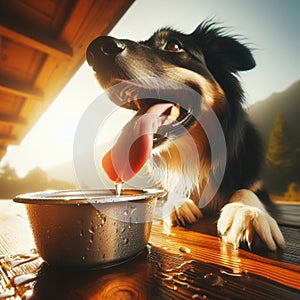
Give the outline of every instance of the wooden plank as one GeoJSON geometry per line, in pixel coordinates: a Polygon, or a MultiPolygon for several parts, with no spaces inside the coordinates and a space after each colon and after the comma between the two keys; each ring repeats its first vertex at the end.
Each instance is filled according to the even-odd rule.
{"type": "MultiPolygon", "coordinates": [[[[90,10],[92,10],[93,6],[94,0],[78,0],[75,5],[69,16],[68,20],[60,35],[60,38],[67,43],[70,44],[74,42],[74,38],[79,30],[82,30],[82,24],[84,23],[88,16],[90,10]]],[[[105,1],[98,1],[101,5],[105,1]]]]}
{"type": "Polygon", "coordinates": [[[283,286],[267,277],[258,276],[249,272],[235,272],[231,269],[221,265],[195,260],[193,254],[184,253],[175,254],[163,249],[151,246],[150,250],[149,259],[154,265],[151,270],[156,280],[156,286],[153,299],[167,300],[168,299],[212,299],[216,300],[235,299],[243,300],[264,299],[299,299],[300,291],[283,286]]]}
{"type": "Polygon", "coordinates": [[[6,153],[6,146],[2,145],[0,145],[0,160],[6,153]]]}
{"type": "Polygon", "coordinates": [[[273,209],[272,214],[276,219],[279,224],[294,226],[296,226],[300,229],[300,208],[299,210],[300,204],[300,198],[298,204],[287,203],[285,204],[280,204],[276,205],[274,211],[273,209]]]}
{"type": "Polygon", "coordinates": [[[2,91],[6,92],[25,97],[30,97],[31,99],[38,100],[42,100],[44,96],[42,91],[39,90],[35,88],[33,88],[27,84],[14,82],[14,81],[6,79],[1,76],[0,79],[0,91],[2,91]]]}
{"type": "Polygon", "coordinates": [[[212,236],[178,227],[171,228],[168,235],[162,233],[164,230],[163,225],[157,224],[153,227],[150,242],[155,246],[163,249],[167,249],[169,253],[180,254],[181,247],[185,246],[189,249],[188,251],[194,259],[207,263],[210,263],[228,268],[236,273],[246,272],[259,275],[284,285],[294,288],[299,289],[300,277],[300,266],[299,266],[270,259],[242,249],[235,249],[232,245],[223,243],[218,237],[212,236]]]}
{"type": "MultiPolygon", "coordinates": [[[[65,41],[72,46],[73,50],[76,51],[75,47],[77,47],[77,51],[82,51],[82,47],[86,47],[90,41],[92,41],[96,36],[109,34],[109,32],[135,0],[122,0],[116,1],[104,0],[100,1],[90,0],[79,0],[77,3],[70,16],[69,21],[66,25],[61,34],[61,39],[65,41]]],[[[83,53],[85,56],[85,51],[83,53]]]]}
{"type": "Polygon", "coordinates": [[[24,119],[16,116],[12,116],[2,115],[0,113],[0,124],[12,125],[25,126],[27,125],[27,121],[24,119]]]}
{"type": "Polygon", "coordinates": [[[1,16],[0,23],[0,35],[4,36],[11,40],[15,40],[15,41],[40,51],[54,56],[60,58],[68,59],[72,58],[73,53],[70,46],[64,42],[50,37],[45,35],[45,33],[40,33],[37,28],[25,28],[15,20],[7,19],[1,16]]]}
{"type": "Polygon", "coordinates": [[[1,226],[0,237],[0,255],[12,255],[17,253],[26,252],[35,246],[32,235],[30,230],[26,212],[24,205],[19,205],[11,200],[0,200],[0,222],[1,226]]]}
{"type": "Polygon", "coordinates": [[[15,145],[18,143],[18,140],[16,136],[12,135],[1,135],[0,133],[0,142],[5,142],[3,143],[15,145]]]}

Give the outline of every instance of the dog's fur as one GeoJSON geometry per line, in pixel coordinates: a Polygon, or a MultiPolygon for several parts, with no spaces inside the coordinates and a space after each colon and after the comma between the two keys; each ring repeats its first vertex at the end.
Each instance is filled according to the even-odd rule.
{"type": "MultiPolygon", "coordinates": [[[[161,139],[153,151],[153,161],[155,166],[160,168],[160,161],[164,161],[164,173],[159,172],[161,184],[169,191],[169,199],[166,204],[165,212],[171,212],[168,219],[170,223],[182,225],[195,222],[207,213],[220,213],[217,225],[218,231],[224,240],[232,243],[237,247],[244,239],[251,246],[254,234],[257,234],[270,250],[274,250],[277,246],[284,247],[284,239],[276,222],[267,212],[252,188],[258,180],[263,158],[262,144],[256,130],[250,122],[242,107],[245,98],[236,72],[250,70],[255,66],[255,61],[247,46],[239,42],[237,38],[229,35],[221,28],[210,22],[202,22],[192,34],[184,34],[170,28],[165,28],[158,31],[148,40],[140,42],[101,37],[94,40],[87,50],[87,60],[94,70],[101,86],[107,90],[117,83],[137,79],[143,82],[144,78],[165,78],[188,86],[201,95],[201,99],[191,105],[201,111],[203,102],[212,109],[220,122],[226,142],[227,154],[225,173],[221,184],[212,200],[200,211],[198,202],[206,185],[214,180],[213,173],[218,171],[218,163],[211,160],[210,146],[203,128],[195,118],[190,118],[186,125],[187,133],[169,134],[169,140],[161,139]],[[196,146],[197,154],[196,160],[193,152],[196,146]]],[[[130,101],[119,94],[111,95],[112,101],[127,108],[136,110],[139,115],[144,113],[152,105],[161,100],[135,98],[130,101]]],[[[184,110],[180,111],[184,114],[189,114],[184,110]]]]}

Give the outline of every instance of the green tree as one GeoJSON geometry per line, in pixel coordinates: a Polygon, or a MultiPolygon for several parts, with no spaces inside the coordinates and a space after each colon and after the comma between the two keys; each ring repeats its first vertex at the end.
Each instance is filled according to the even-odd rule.
{"type": "Polygon", "coordinates": [[[276,167],[283,168],[290,167],[293,163],[293,158],[295,150],[293,146],[293,140],[288,130],[287,124],[281,114],[276,117],[274,126],[270,134],[269,141],[268,150],[266,158],[266,162],[268,166],[272,167],[276,167]]]}
{"type": "Polygon", "coordinates": [[[0,178],[8,180],[14,180],[18,178],[17,174],[14,168],[13,168],[7,163],[0,168],[0,178]]]}
{"type": "Polygon", "coordinates": [[[288,187],[287,191],[284,193],[283,198],[286,201],[295,201],[300,202],[300,185],[298,184],[299,183],[291,182],[288,187]]]}
{"type": "Polygon", "coordinates": [[[0,198],[7,199],[13,199],[16,195],[31,192],[39,191],[47,189],[74,189],[75,187],[73,184],[66,181],[60,180],[49,180],[47,173],[41,169],[42,168],[37,167],[28,172],[26,176],[22,178],[19,178],[14,168],[9,166],[11,165],[7,164],[0,167],[0,198]]]}
{"type": "Polygon", "coordinates": [[[3,198],[11,198],[12,193],[10,192],[13,191],[14,191],[16,184],[17,183],[19,179],[16,172],[14,168],[13,168],[8,164],[4,164],[6,165],[1,166],[0,171],[0,199],[3,198]]]}
{"type": "Polygon", "coordinates": [[[267,152],[266,157],[266,167],[264,179],[266,187],[272,192],[283,193],[287,188],[290,182],[294,180],[293,175],[295,164],[295,160],[296,146],[293,138],[289,131],[287,124],[285,121],[283,116],[280,114],[275,118],[274,126],[270,134],[267,152]]]}
{"type": "Polygon", "coordinates": [[[22,181],[23,187],[26,192],[41,191],[39,190],[49,189],[49,182],[47,173],[39,167],[36,167],[28,172],[26,176],[24,177],[22,181]]]}
{"type": "Polygon", "coordinates": [[[293,167],[294,165],[293,172],[293,177],[294,181],[298,183],[300,186],[300,141],[297,141],[295,152],[294,158],[294,162],[293,167]]]}

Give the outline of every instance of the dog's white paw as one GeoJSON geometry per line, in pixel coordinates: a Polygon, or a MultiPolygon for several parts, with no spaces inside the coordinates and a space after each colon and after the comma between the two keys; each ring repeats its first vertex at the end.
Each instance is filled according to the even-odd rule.
{"type": "Polygon", "coordinates": [[[285,242],[281,232],[275,220],[262,208],[252,206],[242,203],[229,203],[222,208],[220,217],[217,223],[217,228],[219,233],[224,241],[231,243],[237,248],[241,242],[246,241],[250,249],[255,234],[264,242],[268,249],[273,251],[277,248],[277,244],[281,248],[285,248],[285,242]]]}
{"type": "Polygon", "coordinates": [[[164,222],[169,225],[174,225],[172,226],[178,225],[183,226],[197,222],[202,216],[202,214],[199,208],[191,199],[187,198],[178,198],[175,202],[173,198],[172,200],[169,199],[164,206],[163,210],[164,222]]]}

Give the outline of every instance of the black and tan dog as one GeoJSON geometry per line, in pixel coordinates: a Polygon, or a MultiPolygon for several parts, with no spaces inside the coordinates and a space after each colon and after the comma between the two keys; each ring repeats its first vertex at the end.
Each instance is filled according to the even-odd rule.
{"type": "MultiPolygon", "coordinates": [[[[253,188],[258,180],[263,157],[261,141],[255,129],[248,119],[242,107],[244,99],[237,72],[251,70],[256,64],[249,49],[235,38],[224,33],[224,29],[205,21],[190,34],[184,34],[170,28],[161,29],[146,41],[137,42],[105,36],[99,37],[92,41],[87,50],[87,62],[93,67],[100,85],[107,90],[111,100],[120,106],[137,111],[135,118],[155,112],[158,122],[148,125],[144,118],[138,126],[143,127],[142,133],[147,141],[140,142],[137,150],[142,152],[139,164],[143,165],[149,154],[154,165],[153,174],[158,173],[161,185],[169,192],[169,198],[166,204],[166,210],[170,211],[169,222],[180,225],[195,222],[207,213],[214,212],[220,214],[217,225],[218,231],[224,240],[238,246],[242,241],[246,241],[250,248],[254,236],[258,236],[270,250],[275,250],[277,246],[284,247],[284,239],[275,220],[268,214],[253,188]],[[212,160],[211,143],[198,117],[203,114],[208,106],[216,116],[226,142],[225,155],[218,155],[212,160]],[[204,206],[199,202],[206,185],[214,186],[218,172],[223,166],[224,172],[216,193],[212,193],[212,200],[204,206]],[[226,165],[221,163],[226,155],[226,165]],[[151,91],[148,97],[146,90],[151,91]],[[159,172],[163,167],[165,172],[159,172]],[[143,129],[148,126],[152,129],[143,129]]],[[[130,130],[137,127],[133,120],[123,131],[123,140],[130,139],[130,130]]],[[[216,134],[215,141],[220,135],[212,129],[215,125],[208,120],[206,126],[210,127],[210,135],[216,134]]],[[[124,170],[125,178],[118,181],[127,181],[124,170]]]]}

